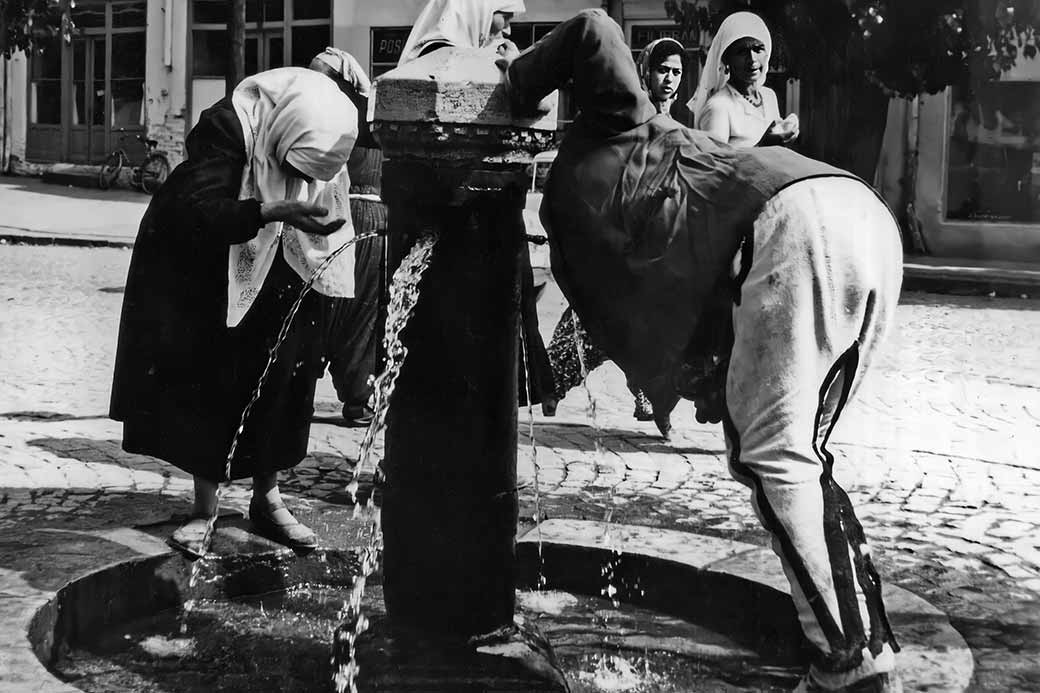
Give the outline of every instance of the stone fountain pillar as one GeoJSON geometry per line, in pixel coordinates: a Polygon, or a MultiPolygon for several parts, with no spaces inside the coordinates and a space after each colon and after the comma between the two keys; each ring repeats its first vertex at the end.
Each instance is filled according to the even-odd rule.
{"type": "MultiPolygon", "coordinates": [[[[467,690],[467,677],[481,681],[487,691],[501,690],[486,683],[499,678],[507,690],[566,691],[545,644],[514,626],[514,563],[518,505],[516,483],[520,289],[520,254],[526,241],[522,213],[530,180],[527,167],[535,153],[551,148],[556,127],[555,95],[541,118],[514,119],[491,51],[443,48],[382,76],[376,82],[369,115],[384,155],[382,194],[388,206],[391,267],[423,233],[440,236],[420,286],[420,298],[401,340],[409,350],[388,410],[381,511],[384,544],[383,589],[388,628],[398,645],[379,649],[377,668],[394,669],[374,690],[467,690]],[[441,655],[429,656],[429,645],[441,649],[441,655]],[[445,687],[431,689],[434,678],[445,687]]],[[[359,657],[363,680],[366,661],[359,657]]]]}

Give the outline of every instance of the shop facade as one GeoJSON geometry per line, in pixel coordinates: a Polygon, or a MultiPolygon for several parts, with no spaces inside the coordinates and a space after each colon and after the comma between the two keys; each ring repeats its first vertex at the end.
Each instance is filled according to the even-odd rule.
{"type": "Polygon", "coordinates": [[[879,185],[892,204],[905,212],[908,204],[918,223],[923,250],[932,255],[954,258],[969,258],[1040,263],[1040,58],[1023,58],[998,81],[986,83],[973,90],[957,86],[910,101],[892,102],[879,176],[879,185]]]}
{"type": "MultiPolygon", "coordinates": [[[[223,96],[227,58],[227,0],[78,0],[74,12],[79,31],[69,44],[54,40],[42,54],[18,54],[3,65],[4,94],[0,149],[6,169],[32,174],[58,164],[96,164],[121,145],[135,162],[143,153],[138,134],[157,140],[175,164],[182,158],[184,137],[204,109],[223,96]]],[[[909,210],[918,221],[928,253],[951,257],[979,257],[1040,262],[1040,58],[1023,58],[1003,79],[973,93],[955,89],[909,101],[893,100],[876,185],[901,216],[909,210]]],[[[246,70],[250,73],[286,65],[304,65],[328,44],[350,51],[376,76],[394,67],[424,0],[251,0],[247,1],[246,70]]],[[[663,0],[625,0],[618,18],[634,55],[653,39],[678,35],[678,28],[665,14],[663,0]]],[[[522,49],[589,4],[587,0],[526,0],[527,12],[513,21],[512,38],[522,49]]],[[[785,111],[799,111],[798,85],[780,72],[769,78],[785,111]]],[[[702,45],[687,44],[686,68],[680,99],[688,99],[697,83],[702,45]]]]}

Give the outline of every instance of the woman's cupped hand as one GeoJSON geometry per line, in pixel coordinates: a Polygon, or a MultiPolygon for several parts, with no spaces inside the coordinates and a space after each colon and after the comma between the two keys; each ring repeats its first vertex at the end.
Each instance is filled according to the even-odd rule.
{"type": "Polygon", "coordinates": [[[294,200],[280,200],[282,201],[264,202],[261,206],[261,218],[264,223],[275,221],[280,221],[290,225],[304,232],[324,236],[330,235],[341,228],[345,223],[346,219],[323,220],[329,213],[328,209],[318,204],[294,200]]]}

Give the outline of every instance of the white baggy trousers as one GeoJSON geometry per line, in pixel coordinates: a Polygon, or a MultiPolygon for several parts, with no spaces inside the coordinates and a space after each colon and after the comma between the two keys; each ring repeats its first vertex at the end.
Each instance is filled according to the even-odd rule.
{"type": "Polygon", "coordinates": [[[902,252],[897,225],[889,210],[863,182],[849,178],[828,177],[804,180],[786,187],[770,199],[755,222],[750,262],[734,309],[734,341],[726,384],[726,430],[731,474],[750,488],[759,519],[772,536],[772,546],[781,559],[805,635],[818,652],[812,670],[817,680],[836,687],[894,667],[894,644],[882,603],[879,583],[863,534],[848,498],[831,475],[835,457],[827,445],[833,429],[895,317],[902,276],[902,252]]]}

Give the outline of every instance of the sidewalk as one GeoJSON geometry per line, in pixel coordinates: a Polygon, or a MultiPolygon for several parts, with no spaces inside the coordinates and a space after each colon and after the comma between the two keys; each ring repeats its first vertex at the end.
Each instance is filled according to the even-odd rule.
{"type": "MultiPolygon", "coordinates": [[[[86,246],[133,247],[139,223],[150,199],[146,194],[123,190],[106,191],[45,183],[38,178],[3,176],[0,180],[0,242],[86,246]],[[70,220],[82,220],[75,230],[69,230],[70,220]]],[[[959,258],[939,258],[927,256],[906,256],[904,264],[904,290],[940,293],[994,294],[1013,297],[1040,295],[1040,264],[959,258]]]]}
{"type": "Polygon", "coordinates": [[[132,247],[140,222],[151,196],[133,191],[92,189],[43,183],[39,178],[0,176],[0,241],[37,244],[125,247],[132,247]]]}

